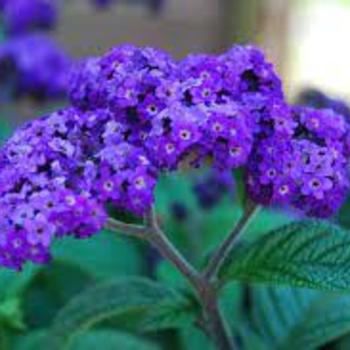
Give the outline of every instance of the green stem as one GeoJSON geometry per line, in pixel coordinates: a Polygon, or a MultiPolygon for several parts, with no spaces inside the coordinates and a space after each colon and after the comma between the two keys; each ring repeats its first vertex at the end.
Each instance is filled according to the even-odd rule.
{"type": "Polygon", "coordinates": [[[145,217],[145,222],[146,226],[140,226],[131,224],[127,224],[113,219],[108,220],[106,227],[114,231],[122,233],[125,232],[127,235],[144,239],[148,241],[159,251],[162,256],[173,264],[190,283],[196,290],[200,300],[203,310],[203,318],[207,329],[212,338],[215,343],[218,350],[234,350],[233,338],[231,336],[219,308],[218,300],[215,285],[205,278],[195,269],[177,249],[167,237],[159,226],[156,217],[154,209],[145,217]]]}
{"type": "Polygon", "coordinates": [[[253,203],[248,203],[246,208],[242,216],[235,226],[231,232],[221,245],[215,252],[211,258],[207,266],[204,271],[204,276],[209,280],[215,279],[221,267],[225,262],[231,252],[237,243],[239,238],[245,231],[261,207],[253,203]]]}

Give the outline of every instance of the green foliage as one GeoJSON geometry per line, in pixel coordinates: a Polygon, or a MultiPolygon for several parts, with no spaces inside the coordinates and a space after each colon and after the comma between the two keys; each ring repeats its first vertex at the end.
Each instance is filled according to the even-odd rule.
{"type": "Polygon", "coordinates": [[[230,259],[220,271],[220,275],[223,280],[235,279],[248,282],[259,282],[290,285],[300,287],[306,287],[326,290],[341,291],[350,289],[350,276],[349,272],[350,262],[350,238],[349,233],[329,223],[318,221],[303,221],[288,225],[273,231],[247,244],[240,246],[232,252],[230,259]]]}
{"type": "Polygon", "coordinates": [[[143,339],[138,338],[131,335],[118,332],[114,331],[102,330],[98,330],[94,331],[91,331],[77,338],[71,345],[70,350],[94,350],[98,349],[109,350],[114,350],[120,348],[124,350],[160,350],[160,348],[156,345],[143,339]]]}
{"type": "Polygon", "coordinates": [[[50,345],[52,349],[60,349],[63,345],[71,340],[74,336],[108,318],[115,317],[119,315],[123,317],[128,316],[128,321],[134,320],[135,324],[135,329],[145,331],[185,326],[191,323],[195,315],[195,308],[189,299],[179,292],[147,279],[136,278],[113,281],[101,284],[94,287],[79,295],[66,305],[60,312],[55,320],[49,337],[50,341],[50,345]]]}
{"type": "Polygon", "coordinates": [[[16,342],[14,349],[15,350],[35,350],[44,349],[45,343],[47,341],[46,337],[48,333],[44,330],[39,330],[41,331],[34,331],[24,336],[19,337],[16,342]]]}
{"type": "Polygon", "coordinates": [[[7,327],[18,330],[26,328],[25,327],[22,306],[22,300],[21,298],[23,293],[35,276],[38,270],[37,268],[32,265],[27,265],[21,273],[4,269],[0,269],[0,327],[7,327]]]}
{"type": "Polygon", "coordinates": [[[25,289],[32,280],[38,271],[38,267],[29,264],[20,272],[18,272],[3,268],[0,268],[0,301],[9,298],[20,295],[25,289]]]}
{"type": "Polygon", "coordinates": [[[197,328],[193,326],[190,326],[180,330],[179,335],[182,350],[215,350],[214,346],[213,345],[208,339],[207,335],[206,335],[201,331],[197,328]]]}
{"type": "Polygon", "coordinates": [[[88,239],[78,240],[68,237],[57,242],[54,248],[53,254],[56,261],[62,261],[74,265],[83,270],[92,277],[98,279],[107,279],[115,277],[116,273],[120,276],[139,275],[144,273],[144,263],[140,251],[135,243],[106,230],[104,230],[88,239]]]}
{"type": "Polygon", "coordinates": [[[30,327],[35,328],[47,327],[60,309],[73,297],[87,288],[97,281],[84,270],[82,270],[79,266],[62,261],[54,261],[46,267],[41,269],[32,282],[24,294],[23,306],[26,322],[30,327]]]}
{"type": "MultiPolygon", "coordinates": [[[[120,349],[127,350],[161,350],[158,346],[149,341],[129,334],[111,330],[99,329],[100,330],[89,331],[75,338],[73,342],[65,349],[70,350],[99,350],[97,349],[110,350],[120,349]]],[[[36,331],[18,340],[14,350],[38,350],[45,349],[45,345],[48,341],[48,333],[45,331],[36,331]]]]}
{"type": "Polygon", "coordinates": [[[21,306],[21,300],[15,297],[13,298],[8,298],[0,304],[0,322],[2,326],[6,326],[14,329],[21,330],[25,329],[24,321],[23,318],[23,314],[21,306]]]}
{"type": "MultiPolygon", "coordinates": [[[[311,350],[323,345],[350,331],[350,296],[302,289],[293,289],[286,287],[282,288],[256,287],[251,289],[251,301],[252,308],[250,318],[250,330],[244,330],[242,333],[246,343],[251,345],[246,347],[253,349],[252,342],[258,340],[261,347],[267,349],[285,350],[306,349],[311,350]]],[[[254,350],[259,348],[256,344],[254,350]]]]}

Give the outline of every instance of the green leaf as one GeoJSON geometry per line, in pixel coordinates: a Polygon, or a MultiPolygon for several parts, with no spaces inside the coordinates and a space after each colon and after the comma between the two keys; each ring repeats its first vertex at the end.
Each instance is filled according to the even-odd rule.
{"type": "Polygon", "coordinates": [[[242,319],[242,315],[243,293],[242,288],[240,284],[236,282],[231,282],[226,285],[223,289],[220,294],[220,306],[224,316],[233,332],[235,333],[241,323],[242,319]]]}
{"type": "Polygon", "coordinates": [[[337,339],[336,343],[333,347],[334,350],[348,350],[350,347],[350,333],[348,332],[347,334],[342,337],[338,339],[337,339]]]}
{"type": "Polygon", "coordinates": [[[247,244],[239,246],[232,252],[230,257],[220,272],[220,276],[224,281],[231,280],[238,280],[252,282],[259,282],[290,285],[294,286],[336,291],[350,290],[350,237],[349,233],[330,223],[310,220],[291,224],[271,232],[247,244]]]}
{"type": "Polygon", "coordinates": [[[118,276],[138,275],[144,273],[144,262],[136,244],[135,243],[106,230],[102,230],[99,234],[84,240],[78,240],[68,237],[56,242],[53,252],[55,261],[61,261],[76,265],[91,275],[92,277],[100,279],[109,279],[118,276]]]}
{"type": "Polygon", "coordinates": [[[252,327],[257,333],[257,337],[261,337],[269,347],[278,350],[315,349],[329,342],[350,331],[350,296],[303,289],[260,287],[252,289],[252,313],[251,317],[252,327]]]}
{"type": "Polygon", "coordinates": [[[0,304],[0,323],[14,329],[21,330],[25,329],[25,326],[23,318],[23,314],[21,306],[21,301],[20,299],[15,297],[16,298],[9,298],[4,301],[0,304]]]}
{"type": "Polygon", "coordinates": [[[21,272],[18,272],[3,268],[0,268],[0,300],[3,300],[7,298],[11,298],[20,294],[25,290],[35,276],[39,269],[38,267],[31,264],[27,264],[21,272]]]}
{"type": "Polygon", "coordinates": [[[184,329],[180,329],[179,336],[181,344],[181,349],[184,350],[215,350],[214,346],[211,341],[209,341],[208,337],[204,332],[193,326],[189,326],[184,329]]]}
{"type": "Polygon", "coordinates": [[[27,263],[22,272],[17,272],[2,268],[0,270],[0,323],[12,329],[21,330],[25,327],[23,319],[22,300],[23,294],[34,278],[39,270],[39,268],[27,263]]]}
{"type": "MultiPolygon", "coordinates": [[[[98,329],[100,330],[90,331],[77,336],[67,350],[97,350],[95,349],[112,350],[118,349],[127,350],[160,350],[159,346],[148,341],[147,340],[124,333],[110,330],[98,329]]],[[[35,331],[37,332],[32,332],[25,336],[20,338],[16,343],[15,350],[32,350],[45,349],[45,342],[47,342],[48,333],[45,331],[35,331]]]]}
{"type": "Polygon", "coordinates": [[[59,349],[75,335],[107,319],[114,317],[121,316],[130,323],[132,319],[135,323],[135,329],[145,331],[162,329],[185,326],[192,322],[196,315],[193,309],[192,301],[176,290],[166,287],[158,283],[146,279],[138,278],[127,279],[108,282],[96,286],[82,293],[68,303],[57,316],[54,322],[50,335],[50,349],[59,349]]]}
{"type": "Polygon", "coordinates": [[[34,350],[45,349],[45,344],[47,341],[46,336],[47,338],[47,332],[44,330],[41,330],[37,331],[33,331],[29,333],[26,335],[18,337],[18,338],[14,347],[14,350],[34,350]]]}
{"type": "Polygon", "coordinates": [[[92,276],[75,264],[70,264],[59,260],[55,260],[39,272],[25,292],[23,298],[23,307],[26,321],[30,328],[43,328],[50,324],[57,313],[70,299],[80,293],[89,286],[97,282],[92,276]]]}
{"type": "Polygon", "coordinates": [[[263,339],[254,331],[249,326],[244,324],[241,328],[240,331],[240,335],[242,342],[242,348],[245,350],[268,350],[270,349],[269,345],[265,343],[263,339]]]}
{"type": "Polygon", "coordinates": [[[124,350],[160,350],[160,347],[145,340],[128,334],[114,331],[106,330],[94,330],[96,331],[91,331],[78,337],[72,344],[68,350],[94,350],[98,349],[109,350],[113,350],[121,348],[124,350]]]}

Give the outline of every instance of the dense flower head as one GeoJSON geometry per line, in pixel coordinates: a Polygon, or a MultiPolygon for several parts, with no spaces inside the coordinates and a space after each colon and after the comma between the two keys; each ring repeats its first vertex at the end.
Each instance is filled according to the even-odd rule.
{"type": "Polygon", "coordinates": [[[3,5],[2,5],[5,30],[10,34],[14,35],[23,34],[38,29],[52,29],[56,24],[58,15],[57,0],[3,0],[3,5]]]}
{"type": "Polygon", "coordinates": [[[0,157],[0,206],[2,214],[0,244],[0,262],[6,266],[19,267],[25,259],[36,262],[48,259],[50,245],[54,237],[73,235],[81,239],[97,232],[104,225],[106,218],[105,204],[112,203],[117,207],[128,210],[140,215],[153,201],[153,191],[157,175],[142,149],[125,142],[122,134],[119,139],[113,137],[118,133],[114,131],[111,139],[111,126],[113,118],[108,110],[96,110],[92,112],[82,112],[73,108],[68,108],[34,121],[17,131],[2,149],[0,157]],[[33,251],[37,251],[39,255],[33,255],[33,251]]]}
{"type": "Polygon", "coordinates": [[[32,34],[14,38],[3,43],[0,47],[0,85],[3,89],[10,90],[15,97],[19,97],[25,95],[40,99],[63,96],[66,92],[68,77],[71,65],[71,60],[61,47],[59,47],[52,39],[40,34],[32,34]]]}
{"type": "MultiPolygon", "coordinates": [[[[292,108],[285,103],[280,80],[260,50],[250,46],[238,46],[221,55],[191,55],[177,62],[167,53],[152,48],[124,45],[112,49],[101,57],[91,58],[79,64],[74,68],[69,81],[69,94],[72,106],[32,122],[17,131],[0,152],[0,207],[2,214],[0,222],[0,264],[18,269],[25,261],[44,262],[50,258],[50,246],[54,238],[69,235],[82,239],[98,232],[107,219],[107,208],[113,207],[141,216],[149,210],[154,201],[154,189],[160,174],[187,166],[196,167],[209,162],[223,177],[238,167],[247,166],[248,191],[252,199],[263,204],[288,203],[313,216],[330,216],[340,204],[348,188],[347,160],[349,155],[350,141],[348,126],[343,117],[330,110],[317,110],[299,107],[292,108]]],[[[29,81],[48,76],[29,64],[36,73],[29,81]]],[[[27,67],[30,57],[17,65],[27,67]]],[[[50,76],[55,78],[58,72],[57,68],[50,76]]]]}
{"type": "MultiPolygon", "coordinates": [[[[265,205],[273,203],[283,203],[291,205],[301,210],[309,216],[326,217],[332,215],[342,203],[349,187],[348,170],[349,149],[348,144],[348,126],[343,117],[330,110],[319,110],[306,107],[295,107],[291,108],[285,107],[278,116],[285,121],[282,130],[278,122],[266,132],[266,128],[262,128],[262,132],[258,137],[248,165],[247,186],[250,196],[256,201],[265,205]]],[[[272,120],[274,114],[270,113],[272,120]]]]}
{"type": "Polygon", "coordinates": [[[245,163],[252,148],[255,122],[271,99],[283,96],[279,79],[260,51],[251,47],[237,47],[222,56],[206,55],[191,55],[180,61],[175,61],[166,53],[150,48],[140,48],[130,45],[125,45],[113,49],[101,58],[92,58],[80,64],[72,75],[70,86],[70,97],[73,104],[78,107],[87,110],[99,108],[107,108],[118,115],[118,120],[129,135],[129,142],[138,145],[144,145],[152,161],[161,169],[176,169],[184,158],[193,157],[192,164],[197,165],[205,158],[212,158],[216,166],[223,168],[235,168],[245,163]],[[245,61],[241,62],[243,56],[245,61]]]}

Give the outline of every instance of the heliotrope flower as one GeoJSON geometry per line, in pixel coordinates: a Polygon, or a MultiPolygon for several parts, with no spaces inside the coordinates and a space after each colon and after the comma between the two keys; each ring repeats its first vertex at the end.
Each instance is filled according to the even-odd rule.
{"type": "Polygon", "coordinates": [[[23,34],[38,29],[52,29],[56,24],[58,15],[57,0],[3,0],[3,14],[5,30],[9,33],[13,35],[23,34]]]}
{"type": "Polygon", "coordinates": [[[248,165],[247,178],[247,186],[250,196],[256,201],[265,205],[276,203],[284,203],[294,206],[310,216],[325,217],[332,215],[342,203],[349,188],[348,169],[349,149],[347,143],[349,130],[344,118],[330,110],[319,110],[303,107],[296,107],[292,108],[284,107],[284,114],[279,115],[284,118],[285,124],[291,126],[283,134],[278,128],[272,111],[270,123],[268,123],[268,118],[264,119],[265,125],[258,137],[248,165]]]}
{"type": "Polygon", "coordinates": [[[48,37],[38,34],[27,35],[9,40],[0,45],[0,73],[2,68],[4,74],[0,74],[0,83],[2,88],[10,91],[16,97],[27,95],[37,99],[42,99],[62,96],[66,93],[68,77],[71,65],[71,60],[64,50],[48,37]]]}
{"type": "MultiPolygon", "coordinates": [[[[175,61],[167,53],[154,49],[124,45],[111,50],[101,57],[92,58],[78,65],[74,70],[69,83],[69,95],[73,106],[34,121],[19,129],[0,151],[0,207],[2,214],[0,221],[0,264],[19,269],[25,261],[44,262],[50,258],[50,245],[55,238],[67,235],[83,238],[98,232],[106,222],[107,210],[110,206],[141,216],[149,210],[154,201],[154,189],[160,174],[178,169],[184,165],[196,167],[208,160],[221,172],[230,172],[238,167],[247,166],[247,183],[250,196],[259,203],[288,203],[313,216],[330,216],[340,204],[348,188],[347,162],[350,145],[348,126],[342,117],[331,111],[321,111],[304,108],[291,108],[283,100],[280,80],[261,52],[253,47],[235,47],[223,55],[191,55],[180,61],[175,61]]],[[[58,72],[50,72],[51,79],[58,72]]]]}
{"type": "Polygon", "coordinates": [[[4,248],[0,250],[0,261],[7,266],[17,268],[26,260],[37,261],[38,257],[33,253],[34,249],[48,259],[51,242],[56,237],[71,235],[82,238],[97,232],[101,229],[107,217],[105,207],[106,203],[112,203],[117,207],[140,215],[153,203],[153,191],[157,175],[142,149],[120,140],[112,144],[108,138],[104,136],[113,117],[109,111],[99,110],[89,113],[70,108],[34,121],[17,131],[2,149],[0,159],[1,164],[0,181],[0,207],[2,211],[1,226],[3,236],[0,241],[4,248]],[[14,254],[12,248],[5,248],[15,246],[16,252],[21,241],[21,254],[14,254]]]}

